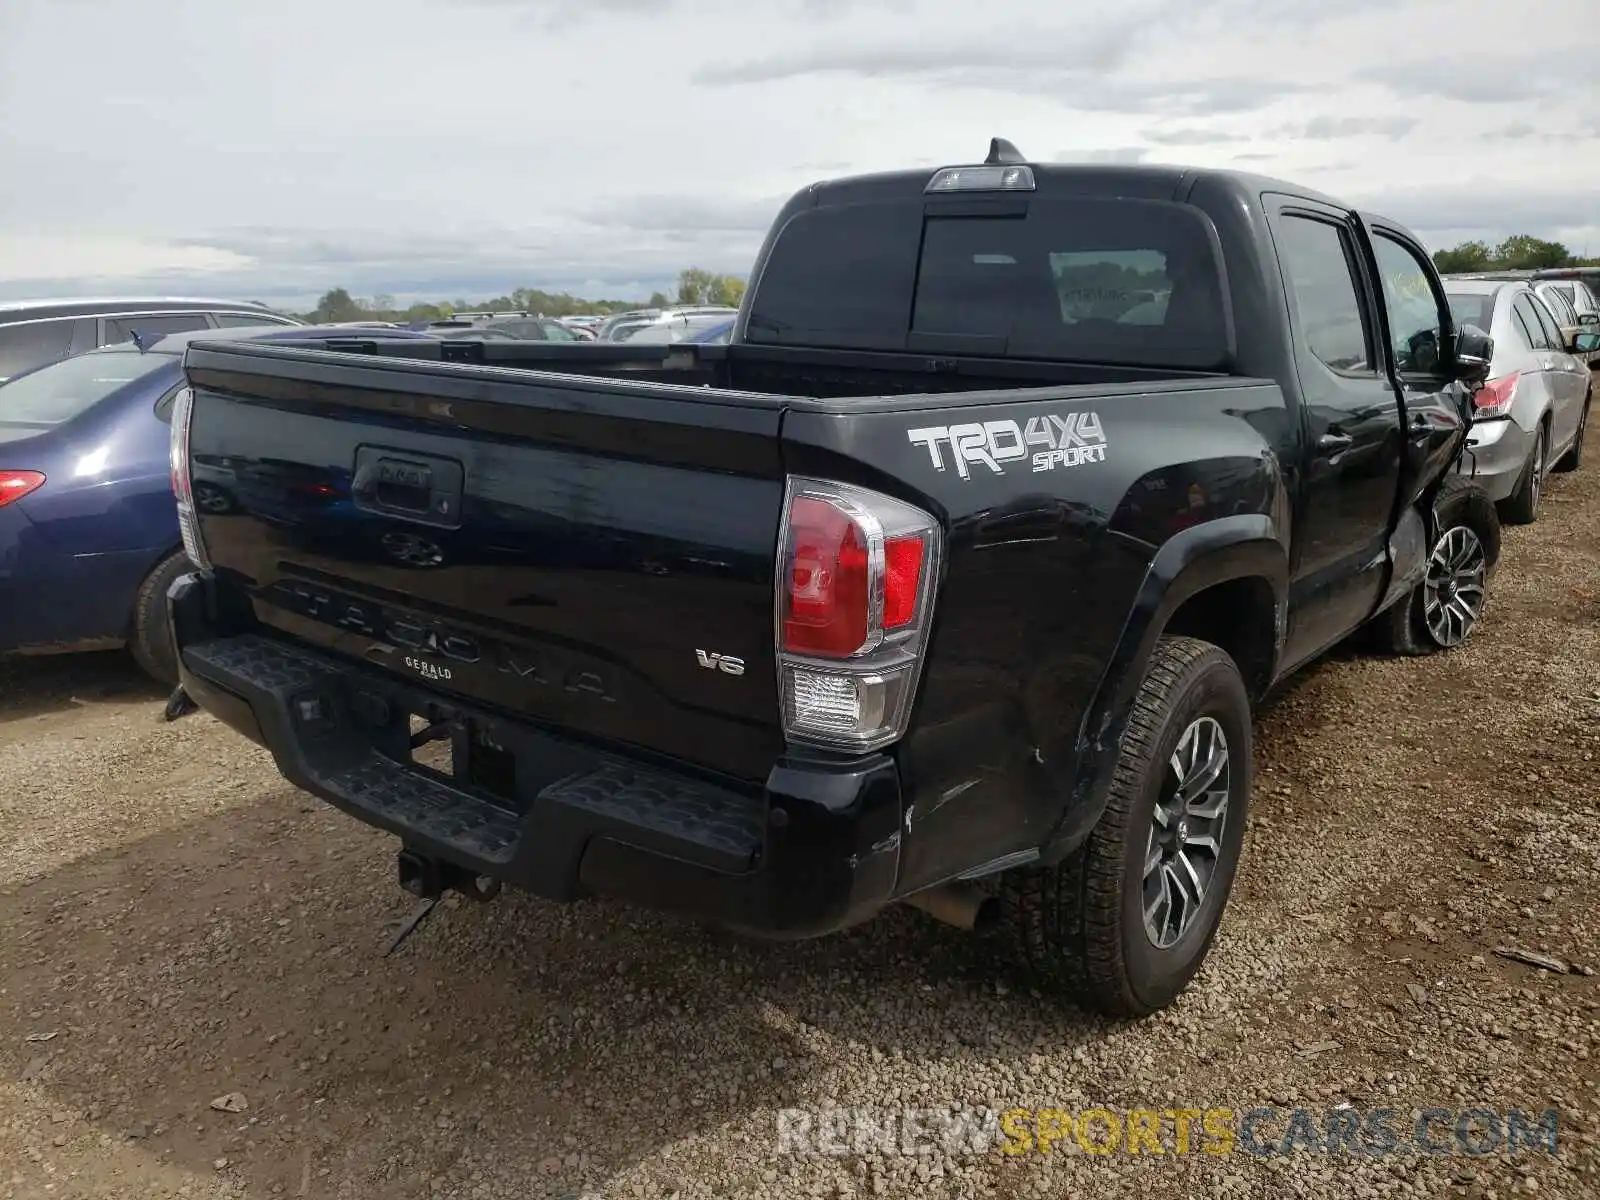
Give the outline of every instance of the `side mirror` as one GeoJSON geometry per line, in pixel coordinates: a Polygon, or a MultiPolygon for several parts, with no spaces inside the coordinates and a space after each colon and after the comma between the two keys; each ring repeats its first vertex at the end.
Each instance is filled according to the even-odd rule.
{"type": "Polygon", "coordinates": [[[1412,370],[1428,373],[1436,372],[1439,367],[1439,337],[1434,329],[1424,329],[1413,335],[1408,340],[1409,361],[1403,365],[1412,370]]]}
{"type": "Polygon", "coordinates": [[[1452,374],[1458,381],[1475,386],[1484,382],[1488,377],[1494,353],[1494,339],[1480,328],[1471,324],[1464,324],[1457,330],[1452,365],[1452,374]]]}
{"type": "Polygon", "coordinates": [[[1577,354],[1585,354],[1600,350],[1600,332],[1586,331],[1587,330],[1574,333],[1569,345],[1570,352],[1577,354]]]}

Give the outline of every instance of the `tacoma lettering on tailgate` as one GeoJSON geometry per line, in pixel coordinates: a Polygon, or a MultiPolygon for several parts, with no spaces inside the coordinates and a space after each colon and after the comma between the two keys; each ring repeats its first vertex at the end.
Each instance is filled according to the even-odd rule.
{"type": "Polygon", "coordinates": [[[476,666],[532,684],[559,688],[567,693],[588,695],[611,704],[617,700],[600,672],[586,663],[567,662],[571,655],[512,645],[492,637],[453,628],[419,614],[404,613],[329,589],[294,581],[281,581],[265,589],[260,598],[298,615],[372,639],[373,649],[390,653],[407,650],[436,656],[446,662],[436,664],[412,654],[399,655],[404,667],[434,682],[455,681],[460,668],[476,666]]]}

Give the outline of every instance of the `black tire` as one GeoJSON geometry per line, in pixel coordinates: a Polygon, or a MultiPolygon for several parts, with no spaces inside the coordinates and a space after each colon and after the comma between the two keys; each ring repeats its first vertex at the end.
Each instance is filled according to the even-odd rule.
{"type": "MultiPolygon", "coordinates": [[[[1429,549],[1430,562],[1453,529],[1461,525],[1472,531],[1482,547],[1485,560],[1485,584],[1498,563],[1501,545],[1501,524],[1495,506],[1484,491],[1469,480],[1458,476],[1449,476],[1442,484],[1434,505],[1437,532],[1429,549]]],[[[1400,656],[1419,656],[1450,648],[1451,644],[1441,641],[1430,628],[1427,617],[1428,589],[1426,582],[1417,584],[1411,593],[1378,616],[1372,626],[1379,651],[1400,656]]]]}
{"type": "Polygon", "coordinates": [[[1564,473],[1578,470],[1581,466],[1583,445],[1592,399],[1592,392],[1585,399],[1574,441],[1566,454],[1554,465],[1553,470],[1564,473]]]}
{"type": "Polygon", "coordinates": [[[1001,878],[1004,911],[1019,954],[1042,989],[1110,1017],[1142,1017],[1166,1007],[1186,988],[1208,954],[1232,885],[1243,837],[1251,785],[1252,722],[1248,694],[1233,659],[1215,645],[1188,637],[1162,638],[1139,690],[1122,742],[1105,812],[1083,847],[1057,866],[1019,870],[1001,878]],[[1228,801],[1214,867],[1192,922],[1170,947],[1162,950],[1146,931],[1143,913],[1144,865],[1157,801],[1176,778],[1167,766],[1187,729],[1203,717],[1211,717],[1225,734],[1229,760],[1228,801]]]}
{"type": "Polygon", "coordinates": [[[174,580],[193,568],[186,555],[180,550],[161,560],[140,585],[136,597],[128,638],[129,650],[140,667],[155,680],[165,685],[174,686],[179,682],[176,651],[171,639],[167,617],[167,593],[174,580]]]}
{"type": "Polygon", "coordinates": [[[1513,494],[1502,503],[1500,513],[1505,523],[1520,525],[1533,523],[1537,518],[1541,504],[1549,433],[1547,423],[1541,422],[1535,437],[1535,441],[1513,494]]]}

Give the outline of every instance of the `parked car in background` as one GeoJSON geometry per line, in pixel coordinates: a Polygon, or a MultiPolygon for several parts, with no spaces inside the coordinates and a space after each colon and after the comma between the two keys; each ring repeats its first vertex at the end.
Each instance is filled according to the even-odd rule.
{"type": "Polygon", "coordinates": [[[0,302],[0,382],[41,365],[104,346],[128,341],[136,332],[147,338],[206,328],[274,325],[299,326],[301,321],[277,313],[258,303],[215,299],[160,297],[124,297],[0,302]]]}
{"type": "Polygon", "coordinates": [[[1600,278],[1591,283],[1586,282],[1581,278],[1554,278],[1550,279],[1536,278],[1533,283],[1542,296],[1547,288],[1560,293],[1571,303],[1578,316],[1581,325],[1600,325],[1600,289],[1600,278]]]}
{"type": "Polygon", "coordinates": [[[449,318],[428,323],[428,331],[493,328],[510,337],[522,340],[553,341],[568,342],[580,340],[577,334],[556,319],[525,312],[486,312],[482,313],[461,313],[449,318]]]}
{"type": "Polygon", "coordinates": [[[735,323],[734,319],[730,318],[704,329],[685,340],[691,343],[724,345],[729,343],[735,323]]]}
{"type": "Polygon", "coordinates": [[[1555,316],[1527,280],[1448,276],[1443,283],[1457,325],[1473,324],[1493,336],[1494,346],[1488,379],[1475,395],[1476,414],[1468,440],[1468,454],[1458,470],[1473,476],[1497,504],[1508,523],[1529,523],[1537,518],[1547,469],[1574,470],[1581,461],[1582,440],[1594,390],[1590,371],[1573,352],[1600,348],[1600,333],[1585,331],[1569,339],[1562,334],[1555,316]]]}
{"type": "Polygon", "coordinates": [[[707,316],[723,319],[731,319],[737,316],[738,309],[727,306],[699,305],[682,305],[658,309],[648,309],[619,314],[603,324],[598,334],[598,340],[604,342],[618,342],[631,341],[641,330],[655,326],[670,326],[675,322],[689,317],[707,316]]]}
{"type": "MultiPolygon", "coordinates": [[[[44,653],[129,646],[141,666],[160,681],[175,682],[176,669],[165,624],[165,588],[185,567],[168,464],[170,407],[182,380],[182,354],[193,339],[326,340],[324,344],[366,344],[368,337],[349,328],[258,325],[168,335],[142,352],[134,343],[105,348],[41,366],[0,384],[0,652],[44,653]]],[[[230,498],[224,482],[195,485],[207,512],[227,511],[230,498]]],[[[428,340],[425,335],[396,330],[370,331],[369,336],[428,340]]]]}
{"type": "Polygon", "coordinates": [[[470,325],[441,327],[435,324],[422,331],[428,335],[448,340],[485,340],[516,341],[523,340],[516,335],[503,329],[487,325],[470,325]]]}
{"type": "Polygon", "coordinates": [[[690,314],[678,313],[667,314],[664,319],[639,327],[631,332],[625,340],[637,344],[654,344],[682,342],[708,344],[708,335],[721,331],[724,343],[733,326],[733,316],[719,312],[690,314]]]}
{"type": "MultiPolygon", "coordinates": [[[[1547,306],[1555,317],[1562,334],[1565,345],[1572,349],[1574,335],[1583,330],[1594,327],[1594,322],[1585,322],[1575,304],[1575,290],[1584,286],[1576,281],[1561,282],[1535,280],[1532,284],[1535,293],[1547,306]]],[[[1572,350],[1591,371],[1600,370],[1600,353],[1572,350]]]]}
{"type": "Polygon", "coordinates": [[[663,310],[659,308],[644,308],[614,313],[603,319],[596,328],[597,340],[604,342],[613,340],[612,332],[625,325],[638,326],[649,323],[659,316],[663,310]]]}
{"type": "Polygon", "coordinates": [[[1538,281],[1575,282],[1582,283],[1593,298],[1600,299],[1600,266],[1584,266],[1541,269],[1533,272],[1533,278],[1538,281]]]}
{"type": "Polygon", "coordinates": [[[1572,300],[1582,325],[1600,325],[1600,297],[1592,286],[1580,279],[1572,280],[1551,280],[1551,285],[1561,290],[1572,300]]]}

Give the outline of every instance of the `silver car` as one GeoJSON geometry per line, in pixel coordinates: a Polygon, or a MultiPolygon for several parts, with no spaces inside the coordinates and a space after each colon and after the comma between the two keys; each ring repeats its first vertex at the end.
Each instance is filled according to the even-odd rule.
{"type": "Polygon", "coordinates": [[[700,336],[731,322],[734,314],[720,312],[702,313],[676,313],[649,325],[643,326],[627,335],[626,340],[631,344],[672,344],[682,342],[698,341],[700,336]]]}
{"type": "MultiPolygon", "coordinates": [[[[1535,292],[1545,303],[1555,317],[1563,335],[1564,343],[1570,347],[1574,344],[1573,335],[1586,329],[1593,329],[1594,322],[1584,320],[1577,307],[1574,297],[1574,289],[1584,287],[1575,281],[1562,282],[1534,280],[1531,284],[1535,292]]],[[[1600,353],[1592,352],[1576,353],[1592,371],[1600,368],[1600,353]]]]}
{"type": "Polygon", "coordinates": [[[675,305],[666,308],[638,310],[617,314],[607,319],[598,332],[598,340],[604,342],[619,342],[632,340],[640,330],[657,325],[669,325],[682,318],[700,316],[712,316],[725,319],[737,316],[738,308],[718,305],[675,305]]]}
{"type": "Polygon", "coordinates": [[[1600,334],[1585,331],[1565,338],[1553,314],[1526,281],[1447,278],[1444,285],[1456,325],[1475,324],[1495,340],[1489,379],[1475,397],[1477,412],[1460,473],[1473,475],[1500,507],[1502,518],[1511,523],[1528,523],[1537,519],[1546,471],[1577,468],[1592,389],[1589,369],[1573,351],[1585,353],[1600,344],[1600,334]]]}

